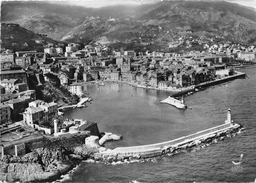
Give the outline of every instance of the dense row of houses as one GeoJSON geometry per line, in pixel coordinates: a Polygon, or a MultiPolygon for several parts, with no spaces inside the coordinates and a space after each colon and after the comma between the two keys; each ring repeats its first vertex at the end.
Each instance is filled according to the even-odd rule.
{"type": "MultiPolygon", "coordinates": [[[[27,79],[29,72],[40,71],[44,76],[44,80],[52,82],[47,75],[49,73],[53,74],[59,81],[60,85],[69,87],[73,94],[81,92],[77,87],[75,83],[100,80],[105,81],[124,81],[130,83],[162,89],[170,87],[188,87],[202,82],[209,81],[232,74],[226,68],[226,64],[233,60],[233,54],[235,53],[237,58],[247,61],[251,61],[255,60],[255,48],[241,48],[232,47],[232,54],[228,55],[223,52],[217,54],[210,51],[218,49],[218,51],[228,50],[228,46],[223,46],[225,49],[219,46],[212,46],[209,52],[203,52],[193,51],[185,53],[166,53],[157,51],[142,53],[137,53],[133,50],[117,51],[107,54],[108,47],[100,45],[87,45],[83,48],[79,50],[79,44],[69,44],[64,50],[58,47],[52,47],[45,48],[44,53],[38,53],[35,51],[21,51],[13,53],[11,50],[6,50],[0,53],[1,73],[0,71],[1,81],[0,87],[1,91],[1,121],[17,120],[21,113],[28,107],[33,107],[28,104],[35,99],[35,91],[28,90],[28,83],[27,79]],[[13,66],[18,66],[20,69],[12,69],[13,66]]],[[[40,85],[40,79],[36,79],[39,81],[38,85],[40,85]]],[[[34,74],[38,77],[38,74],[34,74]]]]}

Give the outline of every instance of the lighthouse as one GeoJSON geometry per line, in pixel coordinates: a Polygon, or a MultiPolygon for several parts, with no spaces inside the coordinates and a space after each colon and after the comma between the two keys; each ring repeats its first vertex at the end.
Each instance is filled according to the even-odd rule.
{"type": "Polygon", "coordinates": [[[57,119],[54,119],[54,134],[58,133],[58,129],[57,126],[58,128],[58,123],[57,119]]]}
{"type": "Polygon", "coordinates": [[[227,114],[227,120],[226,118],[225,124],[227,124],[232,123],[231,116],[231,110],[229,108],[227,114]]]}

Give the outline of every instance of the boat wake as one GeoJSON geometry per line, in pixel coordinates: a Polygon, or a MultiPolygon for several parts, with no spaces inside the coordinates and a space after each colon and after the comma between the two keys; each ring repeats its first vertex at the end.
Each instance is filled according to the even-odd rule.
{"type": "Polygon", "coordinates": [[[238,162],[233,161],[231,162],[235,165],[240,165],[242,163],[243,155],[242,153],[240,156],[240,158],[238,162]]]}

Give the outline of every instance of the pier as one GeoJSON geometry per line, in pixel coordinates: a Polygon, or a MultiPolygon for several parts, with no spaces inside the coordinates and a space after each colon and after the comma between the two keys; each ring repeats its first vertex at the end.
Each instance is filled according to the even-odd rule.
{"type": "Polygon", "coordinates": [[[236,74],[231,76],[227,76],[223,78],[214,80],[215,81],[212,81],[201,83],[195,86],[195,88],[208,87],[213,85],[218,84],[229,81],[239,78],[245,78],[246,76],[246,74],[241,72],[236,71],[236,74]]]}
{"type": "Polygon", "coordinates": [[[227,119],[224,124],[214,127],[186,136],[181,137],[176,139],[164,142],[154,144],[138,146],[123,147],[119,147],[114,149],[107,149],[106,151],[95,153],[93,158],[96,160],[109,161],[121,161],[125,159],[142,159],[154,157],[164,155],[169,153],[176,154],[183,151],[200,145],[204,145],[212,142],[213,141],[217,141],[218,139],[223,140],[226,136],[230,136],[234,133],[239,133],[243,129],[241,125],[234,123],[231,119],[231,113],[228,109],[227,119]]]}
{"type": "Polygon", "coordinates": [[[85,98],[81,98],[80,102],[78,102],[78,103],[74,105],[70,105],[64,106],[58,108],[58,112],[59,114],[63,113],[63,110],[66,109],[71,108],[82,107],[86,106],[83,104],[92,100],[92,99],[87,97],[85,98]]]}
{"type": "Polygon", "coordinates": [[[245,78],[246,76],[246,74],[238,71],[236,71],[235,70],[236,74],[231,76],[227,76],[223,78],[218,79],[211,81],[204,82],[196,85],[193,85],[193,87],[188,89],[177,92],[171,95],[171,97],[176,97],[184,95],[190,92],[194,92],[195,90],[208,87],[219,84],[236,79],[241,78],[245,78]]]}
{"type": "Polygon", "coordinates": [[[186,109],[187,107],[184,103],[183,97],[182,100],[179,100],[169,96],[169,97],[161,101],[161,103],[164,103],[174,106],[179,109],[186,109]]]}

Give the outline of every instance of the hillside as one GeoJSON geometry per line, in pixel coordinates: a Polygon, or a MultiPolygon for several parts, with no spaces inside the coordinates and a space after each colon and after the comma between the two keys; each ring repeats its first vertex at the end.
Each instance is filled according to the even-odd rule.
{"type": "Polygon", "coordinates": [[[1,47],[8,49],[11,49],[15,51],[26,50],[32,50],[43,51],[43,45],[44,45],[51,43],[56,44],[59,42],[47,37],[46,35],[40,34],[36,34],[33,32],[22,27],[17,24],[9,24],[1,23],[1,47]]]}
{"type": "Polygon", "coordinates": [[[247,44],[256,44],[256,11],[250,8],[235,4],[222,1],[164,1],[153,4],[146,4],[139,6],[126,6],[122,5],[106,7],[97,9],[66,5],[51,4],[44,2],[5,2],[1,13],[3,22],[18,22],[24,27],[37,33],[46,34],[50,37],[59,40],[70,42],[78,42],[87,43],[91,41],[98,41],[102,43],[118,45],[121,43],[128,45],[134,44],[141,47],[149,47],[153,44],[163,48],[173,44],[185,45],[189,42],[197,45],[202,43],[229,41],[247,44]],[[183,42],[178,42],[179,38],[183,38],[183,42]]]}

